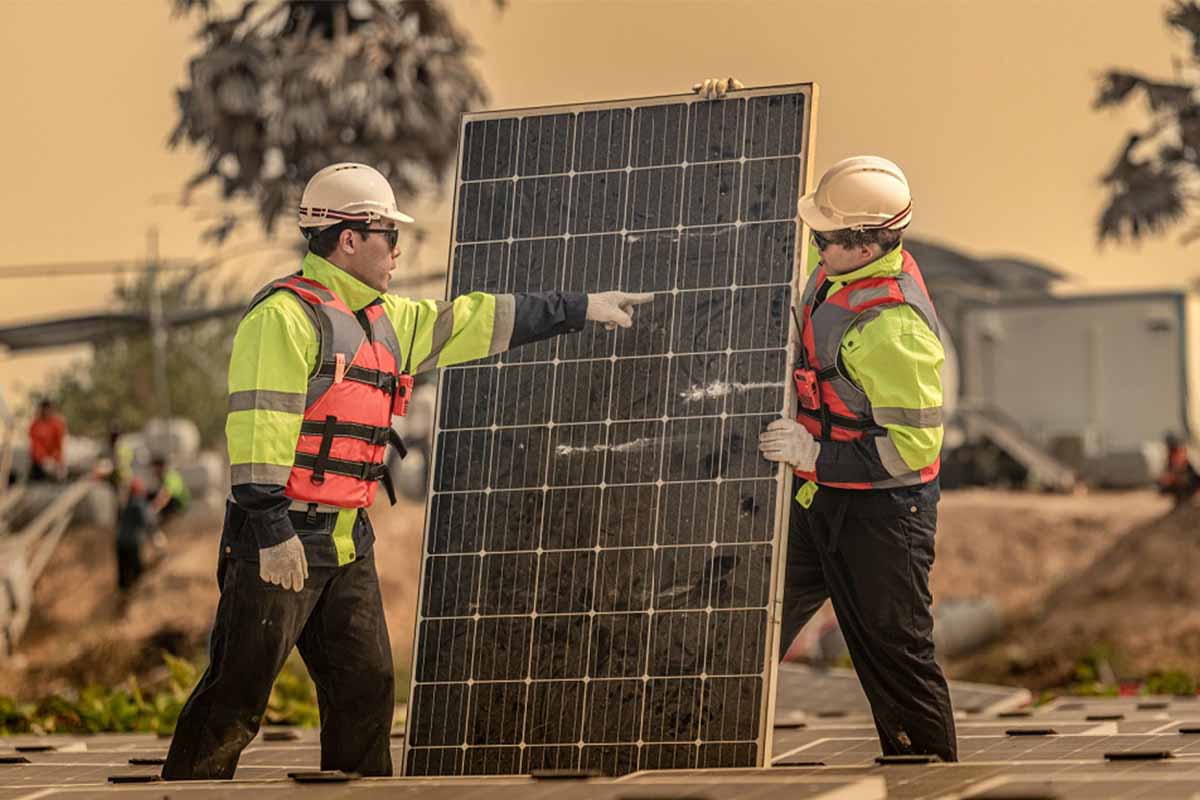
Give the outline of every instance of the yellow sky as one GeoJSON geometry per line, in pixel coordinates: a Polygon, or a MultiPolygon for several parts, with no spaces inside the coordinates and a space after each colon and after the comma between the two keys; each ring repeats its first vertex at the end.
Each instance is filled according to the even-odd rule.
{"type": "MultiPolygon", "coordinates": [[[[1103,198],[1097,179],[1138,114],[1091,112],[1098,74],[1115,64],[1167,75],[1173,57],[1187,54],[1187,42],[1166,32],[1157,0],[796,0],[792,2],[564,2],[511,0],[502,12],[489,0],[445,0],[478,48],[477,59],[497,109],[673,93],[708,75],[735,74],[749,86],[815,80],[821,89],[815,151],[817,172],[842,157],[864,151],[884,155],[902,164],[915,191],[914,233],[981,255],[1018,255],[1069,271],[1079,289],[1181,285],[1200,274],[1196,253],[1170,238],[1133,247],[1095,247],[1094,221],[1103,198]]],[[[0,42],[2,175],[0,214],[6,230],[0,266],[138,257],[145,253],[148,227],[157,226],[164,257],[209,255],[199,243],[200,213],[167,203],[200,162],[194,153],[164,147],[175,118],[173,91],[185,75],[192,23],[171,16],[168,0],[4,0],[0,42]]],[[[0,281],[0,324],[105,307],[111,279],[49,278],[32,270],[28,279],[0,281]]],[[[449,208],[446,197],[414,205],[432,235],[415,267],[425,271],[445,261],[449,208]]],[[[45,370],[65,361],[59,356],[0,357],[0,392],[38,385],[45,370]]],[[[244,259],[227,271],[232,279],[257,280],[293,267],[261,257],[244,259]]],[[[248,234],[234,243],[234,249],[259,243],[248,234]]]]}

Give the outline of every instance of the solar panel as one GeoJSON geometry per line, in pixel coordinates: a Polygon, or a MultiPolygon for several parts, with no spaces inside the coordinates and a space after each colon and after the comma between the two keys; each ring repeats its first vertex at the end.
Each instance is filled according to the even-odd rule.
{"type": "MultiPolygon", "coordinates": [[[[857,676],[852,669],[819,669],[786,662],[778,669],[776,700],[777,713],[781,715],[797,712],[804,712],[811,715],[858,714],[870,714],[870,707],[857,676]]],[[[1020,708],[1032,700],[1029,690],[1019,688],[989,685],[954,680],[948,682],[953,708],[975,714],[991,714],[1020,708]]]]}
{"type": "Polygon", "coordinates": [[[749,91],[718,102],[689,96],[465,115],[462,129],[449,280],[450,292],[614,289],[657,292],[630,330],[589,329],[515,350],[485,362],[442,371],[404,763],[407,774],[520,773],[536,768],[595,769],[617,775],[643,768],[761,765],[769,747],[769,714],[777,635],[769,625],[778,532],[786,522],[788,477],[757,454],[757,433],[785,409],[791,326],[788,310],[801,267],[796,204],[807,178],[813,87],[801,85],[749,91]]]}
{"type": "MultiPolygon", "coordinates": [[[[1170,752],[1176,757],[1200,757],[1200,738],[1173,733],[1169,734],[1127,734],[1105,735],[1065,734],[1042,736],[964,736],[959,738],[959,758],[964,762],[1020,762],[1090,760],[1100,763],[1108,754],[1170,752]]],[[[777,761],[795,758],[822,762],[828,765],[858,765],[872,763],[879,752],[878,740],[866,737],[827,737],[775,754],[777,761]]]]}

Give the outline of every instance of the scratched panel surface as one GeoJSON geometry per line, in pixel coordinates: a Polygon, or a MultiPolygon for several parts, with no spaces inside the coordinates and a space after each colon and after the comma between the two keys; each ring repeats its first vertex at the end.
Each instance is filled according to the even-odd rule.
{"type": "Polygon", "coordinates": [[[597,325],[442,373],[405,758],[407,774],[506,774],[541,768],[591,769],[618,775],[639,769],[753,766],[763,763],[774,663],[768,614],[786,479],[757,453],[757,434],[786,407],[791,289],[798,275],[796,202],[802,191],[812,88],[798,85],[711,102],[677,98],[466,116],[461,137],[450,277],[450,293],[617,289],[657,293],[653,302],[638,309],[633,329],[608,331],[597,325]]]}

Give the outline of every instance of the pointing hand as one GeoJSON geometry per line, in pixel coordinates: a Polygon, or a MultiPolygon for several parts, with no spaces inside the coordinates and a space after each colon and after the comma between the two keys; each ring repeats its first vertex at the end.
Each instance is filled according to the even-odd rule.
{"type": "Polygon", "coordinates": [[[632,326],[633,306],[654,301],[655,293],[628,293],[616,291],[589,294],[586,315],[588,320],[604,323],[607,329],[612,330],[619,326],[627,329],[632,326]]]}

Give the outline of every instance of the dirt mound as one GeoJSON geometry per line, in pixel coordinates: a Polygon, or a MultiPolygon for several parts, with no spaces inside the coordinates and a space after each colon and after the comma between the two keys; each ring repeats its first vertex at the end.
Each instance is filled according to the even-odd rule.
{"type": "Polygon", "coordinates": [[[1055,495],[1002,490],[972,489],[944,492],[939,509],[939,521],[936,542],[936,560],[931,579],[935,601],[955,597],[993,597],[1007,614],[1019,612],[1089,564],[1130,529],[1167,514],[1171,503],[1151,490],[1055,495]]]}
{"type": "Polygon", "coordinates": [[[1014,677],[1035,688],[1069,683],[1077,660],[1100,647],[1110,651],[1118,676],[1141,677],[1156,671],[1178,669],[1195,675],[1200,671],[1200,507],[1193,503],[1128,530],[1094,558],[1090,564],[1050,590],[1023,615],[1015,619],[1009,639],[963,665],[979,678],[1014,677]]]}

